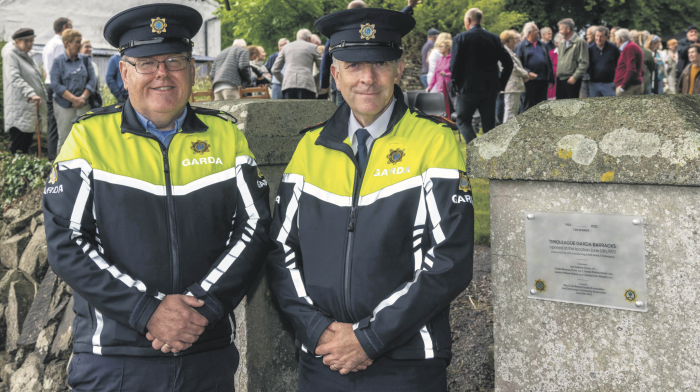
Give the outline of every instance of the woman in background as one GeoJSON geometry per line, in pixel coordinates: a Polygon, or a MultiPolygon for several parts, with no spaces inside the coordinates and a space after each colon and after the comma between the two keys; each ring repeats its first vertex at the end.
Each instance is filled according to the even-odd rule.
{"type": "Polygon", "coordinates": [[[59,153],[72,128],[72,120],[90,110],[90,106],[87,102],[90,95],[94,93],[96,80],[94,70],[89,57],[80,53],[82,34],[76,30],[68,29],[62,33],[65,52],[55,58],[51,71],[51,86],[54,92],[54,112],[58,128],[59,139],[57,149],[59,153]]]}

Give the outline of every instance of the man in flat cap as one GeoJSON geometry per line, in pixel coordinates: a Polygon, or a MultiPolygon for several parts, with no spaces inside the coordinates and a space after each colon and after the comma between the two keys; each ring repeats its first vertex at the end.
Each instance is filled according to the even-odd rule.
{"type": "Polygon", "coordinates": [[[320,18],[315,27],[330,39],[330,53],[333,58],[332,74],[346,101],[326,122],[306,129],[280,184],[271,231],[273,246],[267,260],[272,289],[293,326],[301,351],[299,359],[299,391],[446,391],[446,367],[451,359],[451,337],[448,314],[450,302],[467,287],[472,275],[473,239],[473,209],[470,183],[465,174],[464,160],[451,130],[439,120],[407,108],[398,84],[403,70],[401,39],[416,25],[412,17],[403,13],[379,9],[343,10],[320,18]]]}
{"type": "Polygon", "coordinates": [[[233,391],[233,380],[239,357],[233,342],[235,324],[232,312],[254,280],[263,262],[258,253],[266,247],[269,223],[268,189],[242,133],[224,112],[191,107],[187,103],[195,77],[191,40],[202,24],[202,16],[192,8],[180,5],[165,4],[134,7],[111,18],[105,26],[104,38],[121,52],[120,71],[130,98],[123,104],[93,110],[78,118],[55,163],[45,188],[44,207],[50,266],[74,291],[74,354],[69,367],[68,384],[76,391],[233,391]]]}

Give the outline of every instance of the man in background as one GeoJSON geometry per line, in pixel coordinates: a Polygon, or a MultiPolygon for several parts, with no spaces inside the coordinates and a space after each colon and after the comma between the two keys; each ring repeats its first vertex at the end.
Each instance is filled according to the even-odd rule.
{"type": "Polygon", "coordinates": [[[688,50],[690,45],[694,44],[698,42],[698,25],[693,24],[688,27],[686,33],[686,37],[678,41],[677,50],[678,56],[678,60],[676,70],[676,80],[680,79],[680,74],[689,63],[688,56],[688,50]]]}
{"type": "MultiPolygon", "coordinates": [[[[590,97],[590,91],[589,93],[590,83],[590,76],[588,73],[584,73],[582,80],[582,83],[580,92],[581,98],[586,98],[590,97]]],[[[595,36],[598,26],[589,26],[586,31],[586,42],[588,46],[595,44],[595,36]]]]}
{"type": "Polygon", "coordinates": [[[549,87],[554,85],[555,78],[552,65],[551,59],[544,43],[538,39],[540,31],[534,22],[527,22],[524,27],[523,32],[525,39],[516,46],[515,52],[528,74],[529,79],[525,83],[526,89],[523,110],[524,111],[547,99],[547,92],[549,87]]]}
{"type": "Polygon", "coordinates": [[[302,29],[297,32],[297,40],[286,45],[280,51],[278,56],[270,72],[281,82],[282,95],[284,99],[316,99],[316,86],[313,75],[313,67],[315,63],[317,67],[321,67],[321,55],[318,51],[317,46],[311,42],[311,32],[307,29],[302,29]],[[285,75],[280,71],[287,65],[285,75]]]}
{"type": "Polygon", "coordinates": [[[44,48],[42,54],[42,58],[45,77],[45,86],[47,95],[48,125],[47,133],[48,151],[48,161],[54,161],[57,155],[58,139],[58,127],[54,116],[53,107],[53,90],[51,86],[50,74],[54,59],[66,51],[62,39],[62,32],[68,29],[72,29],[72,21],[66,18],[62,17],[56,20],[53,27],[55,34],[47,43],[44,48]]]}
{"type": "Polygon", "coordinates": [[[437,37],[440,33],[438,30],[432,28],[428,30],[426,43],[423,46],[421,50],[421,60],[422,64],[420,80],[424,88],[427,88],[429,84],[427,77],[429,69],[429,66],[427,58],[429,53],[433,49],[435,41],[437,37]]]}
{"type": "Polygon", "coordinates": [[[590,65],[588,71],[590,78],[590,82],[589,87],[590,97],[615,96],[615,86],[614,82],[616,69],[620,54],[620,52],[615,44],[608,42],[609,29],[604,26],[598,26],[595,35],[595,42],[588,46],[589,53],[590,65]]]}
{"type": "Polygon", "coordinates": [[[616,96],[631,95],[641,95],[643,92],[643,53],[641,49],[638,45],[631,41],[630,31],[626,29],[618,29],[615,34],[617,44],[621,53],[617,65],[614,82],[616,89],[616,96]]]}
{"type": "Polygon", "coordinates": [[[560,99],[579,98],[583,76],[586,74],[589,65],[588,46],[585,40],[575,33],[575,24],[573,19],[567,18],[558,22],[559,31],[565,38],[559,43],[558,53],[557,76],[558,81],[556,89],[556,99],[560,99]]]}
{"type": "Polygon", "coordinates": [[[121,57],[119,54],[115,54],[115,55],[111,57],[108,63],[107,71],[105,76],[106,82],[111,92],[119,103],[125,102],[128,97],[128,91],[124,88],[124,84],[119,69],[119,62],[121,61],[121,57]]]}
{"type": "Polygon", "coordinates": [[[547,53],[552,50],[555,49],[556,45],[554,43],[552,39],[553,37],[552,29],[548,27],[543,27],[540,31],[541,36],[541,40],[545,46],[546,50],[547,48],[547,53]]]}
{"type": "Polygon", "coordinates": [[[241,39],[235,39],[231,47],[225,49],[216,57],[209,75],[215,96],[215,100],[230,100],[239,99],[238,87],[245,87],[250,80],[250,55],[247,49],[245,40],[241,39]]]}
{"type": "MultiPolygon", "coordinates": [[[[287,38],[281,38],[278,42],[278,52],[273,53],[268,59],[264,65],[268,70],[270,72],[280,52],[284,46],[290,42],[287,38]]],[[[272,92],[271,99],[282,99],[281,83],[273,74],[271,84],[272,92]]],[[[281,72],[284,76],[285,69],[284,67],[281,72]]]]}
{"type": "Polygon", "coordinates": [[[457,112],[457,125],[467,144],[476,137],[476,132],[472,125],[472,117],[478,108],[481,117],[483,133],[488,132],[495,127],[496,115],[496,101],[500,91],[504,90],[513,68],[513,62],[498,36],[483,29],[481,25],[483,14],[477,7],[467,10],[464,20],[466,31],[455,36],[453,40],[452,53],[450,68],[454,85],[457,89],[459,106],[457,112]],[[499,76],[499,60],[503,68],[499,76]]]}

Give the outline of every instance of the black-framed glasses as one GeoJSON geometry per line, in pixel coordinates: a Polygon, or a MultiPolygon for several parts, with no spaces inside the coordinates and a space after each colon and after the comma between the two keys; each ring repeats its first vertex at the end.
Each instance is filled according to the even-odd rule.
{"type": "Polygon", "coordinates": [[[152,59],[138,59],[133,63],[125,59],[124,61],[135,67],[137,73],[144,74],[148,74],[157,72],[160,63],[164,63],[165,67],[170,71],[177,71],[185,69],[187,66],[191,57],[187,56],[176,56],[165,59],[164,61],[159,61],[152,59]]]}

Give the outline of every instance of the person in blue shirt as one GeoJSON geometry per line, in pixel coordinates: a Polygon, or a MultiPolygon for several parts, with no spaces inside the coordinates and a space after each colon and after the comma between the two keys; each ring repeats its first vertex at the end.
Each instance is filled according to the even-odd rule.
{"type": "Polygon", "coordinates": [[[116,54],[110,58],[108,65],[106,76],[105,76],[107,84],[112,94],[114,95],[118,102],[123,103],[128,97],[128,91],[124,89],[124,85],[119,68],[119,63],[121,59],[120,54],[116,54]]]}
{"type": "MultiPolygon", "coordinates": [[[[332,63],[332,59],[329,53],[329,42],[327,39],[322,56],[322,60],[320,72],[320,86],[321,90],[330,89],[331,100],[340,106],[345,102],[341,94],[337,89],[330,77],[331,75],[330,68],[332,63]]],[[[401,12],[413,16],[413,9],[422,1],[418,0],[408,0],[408,5],[401,12]]],[[[366,4],[361,0],[355,0],[348,4],[347,9],[366,8],[366,4]]]]}

